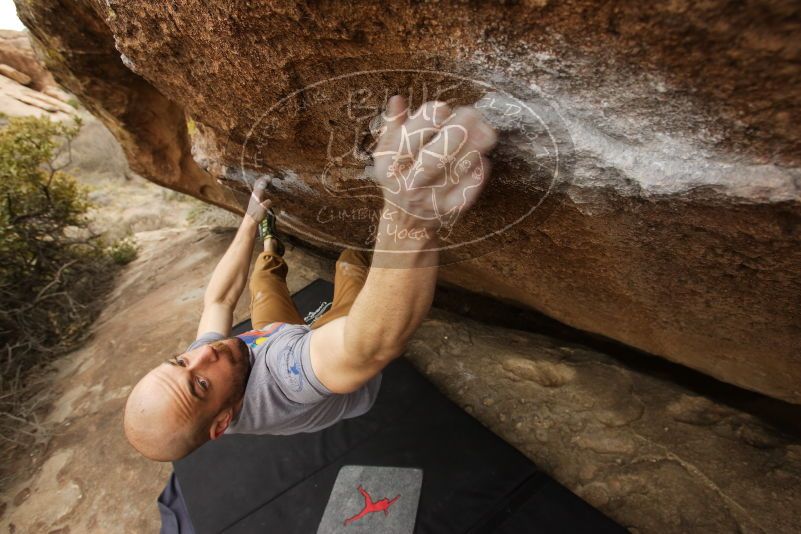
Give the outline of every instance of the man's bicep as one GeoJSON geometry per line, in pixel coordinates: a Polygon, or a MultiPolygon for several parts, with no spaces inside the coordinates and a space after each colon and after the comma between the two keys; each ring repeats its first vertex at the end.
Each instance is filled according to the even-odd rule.
{"type": "Polygon", "coordinates": [[[346,349],[345,340],[345,330],[347,322],[347,317],[341,317],[326,324],[318,329],[312,331],[310,350],[310,357],[313,370],[319,381],[327,388],[334,393],[344,394],[353,392],[363,385],[378,373],[381,369],[381,365],[361,360],[358,355],[349,353],[346,349]]]}
{"type": "Polygon", "coordinates": [[[212,302],[204,305],[204,307],[198,327],[197,334],[199,336],[207,332],[218,332],[222,334],[226,337],[230,335],[233,317],[233,308],[227,304],[216,302],[212,302]]]}

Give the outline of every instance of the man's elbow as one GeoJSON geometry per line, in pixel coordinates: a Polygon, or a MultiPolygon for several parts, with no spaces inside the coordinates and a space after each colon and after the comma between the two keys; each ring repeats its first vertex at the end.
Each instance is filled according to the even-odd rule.
{"type": "Polygon", "coordinates": [[[364,347],[355,350],[354,354],[359,354],[359,359],[365,366],[382,368],[398,357],[402,355],[405,350],[405,343],[395,342],[385,342],[374,346],[364,347]]]}
{"type": "Polygon", "coordinates": [[[235,294],[231,292],[221,294],[216,292],[212,293],[208,292],[204,296],[204,307],[219,306],[234,309],[238,303],[241,293],[235,294]]]}
{"type": "Polygon", "coordinates": [[[345,367],[341,367],[333,376],[323,382],[332,393],[339,394],[348,394],[356,392],[377,375],[390,363],[404,352],[403,348],[397,348],[393,350],[389,349],[367,353],[350,353],[349,363],[345,367]]]}
{"type": "Polygon", "coordinates": [[[401,344],[396,343],[382,347],[373,354],[372,358],[375,363],[383,365],[386,365],[395,359],[401,356],[405,351],[406,347],[405,343],[401,344]]]}
{"type": "Polygon", "coordinates": [[[335,365],[326,372],[325,378],[318,376],[332,393],[339,394],[348,394],[357,391],[378,374],[393,360],[403,354],[405,346],[394,344],[383,344],[376,346],[356,342],[352,343],[346,342],[341,353],[328,361],[338,361],[340,365],[335,365]]]}
{"type": "Polygon", "coordinates": [[[372,325],[368,328],[354,329],[346,328],[345,333],[345,344],[346,352],[352,355],[358,355],[360,360],[386,364],[400,356],[405,351],[408,340],[414,332],[415,328],[410,325],[402,325],[388,332],[382,328],[377,328],[372,325]]]}

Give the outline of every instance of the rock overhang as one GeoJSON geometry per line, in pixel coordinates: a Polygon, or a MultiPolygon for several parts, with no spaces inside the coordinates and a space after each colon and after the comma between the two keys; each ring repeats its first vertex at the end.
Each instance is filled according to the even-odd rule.
{"type": "Polygon", "coordinates": [[[531,306],[579,328],[603,334],[742,386],[797,403],[801,402],[801,363],[796,348],[801,340],[801,239],[799,87],[798,7],[767,1],[735,11],[722,2],[665,5],[526,2],[501,6],[450,2],[407,10],[399,5],[365,2],[355,9],[345,2],[314,6],[285,2],[211,6],[192,0],[169,4],[140,0],[79,3],[68,7],[27,0],[19,6],[58,78],[101,117],[121,140],[135,169],[156,182],[239,212],[247,189],[236,185],[264,173],[274,176],[273,192],[285,226],[308,241],[340,244],[364,241],[370,231],[370,215],[359,218],[360,211],[375,206],[376,198],[337,197],[328,186],[348,182],[369,159],[369,120],[360,123],[344,103],[359,89],[371,94],[358,117],[376,114],[386,93],[397,90],[423,99],[423,87],[412,71],[442,72],[490,84],[450,90],[452,101],[465,104],[508,89],[520,102],[542,102],[560,135],[565,158],[545,173],[531,174],[537,151],[500,110],[484,109],[503,134],[494,156],[496,183],[462,228],[469,235],[487,221],[500,227],[531,204],[538,207],[518,225],[467,254],[455,253],[442,278],[479,292],[531,306]],[[271,115],[274,125],[253,136],[253,125],[284,98],[294,112],[271,115]],[[351,152],[336,176],[326,170],[333,160],[351,152]],[[319,210],[349,214],[333,226],[319,210]],[[95,62],[78,55],[89,42],[95,46],[95,62]],[[358,140],[331,139],[331,132],[353,131],[358,140]],[[186,115],[197,125],[190,140],[186,115]]]}

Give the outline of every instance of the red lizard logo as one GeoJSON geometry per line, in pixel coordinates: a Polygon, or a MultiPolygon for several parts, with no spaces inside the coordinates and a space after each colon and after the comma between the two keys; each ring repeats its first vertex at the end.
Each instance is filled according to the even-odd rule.
{"type": "Polygon", "coordinates": [[[399,499],[400,495],[390,500],[386,498],[373,502],[372,499],[365,489],[360,484],[357,488],[359,492],[363,495],[365,502],[364,507],[361,512],[352,517],[345,520],[344,525],[346,526],[358,520],[371,513],[382,511],[384,512],[385,516],[388,515],[388,508],[399,499]]]}

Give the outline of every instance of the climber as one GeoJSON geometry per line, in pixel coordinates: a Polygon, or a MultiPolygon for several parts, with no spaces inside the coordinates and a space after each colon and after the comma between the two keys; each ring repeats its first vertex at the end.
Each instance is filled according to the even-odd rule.
{"type": "Polygon", "coordinates": [[[371,259],[365,253],[345,249],[336,264],[333,307],[307,327],[292,303],[285,280],[288,268],[283,258],[283,246],[275,232],[275,217],[265,196],[266,181],[257,181],[238,233],[213,272],[206,291],[196,339],[186,351],[155,367],[137,383],[128,397],[124,414],[124,431],[130,443],[147,458],[160,461],[176,460],[224,433],[285,434],[315,431],[368,411],[377,395],[383,367],[403,352],[406,343],[431,307],[438,267],[438,233],[444,216],[450,226],[453,213],[470,207],[478,197],[490,169],[485,155],[495,143],[496,133],[473,107],[450,108],[442,102],[428,102],[411,114],[404,98],[395,96],[389,99],[373,156],[373,175],[385,198],[371,259]],[[252,332],[230,337],[234,309],[245,287],[257,227],[265,249],[258,257],[250,280],[252,332]]]}

